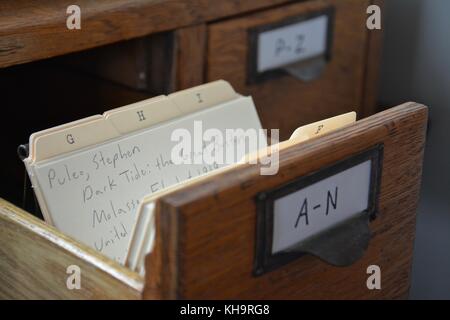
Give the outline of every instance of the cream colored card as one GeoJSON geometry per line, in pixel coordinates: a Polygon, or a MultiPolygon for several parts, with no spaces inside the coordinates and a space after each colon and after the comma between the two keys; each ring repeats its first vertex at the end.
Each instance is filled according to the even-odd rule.
{"type": "Polygon", "coordinates": [[[356,122],[356,112],[350,112],[345,114],[340,115],[313,123],[300,127],[294,131],[290,138],[291,139],[297,141],[304,141],[316,137],[320,136],[331,131],[335,130],[344,126],[356,122]]]}
{"type": "Polygon", "coordinates": [[[87,122],[78,122],[71,126],[62,126],[43,135],[36,134],[36,159],[26,158],[25,162],[38,199],[46,220],[63,232],[94,248],[120,263],[124,263],[132,230],[134,226],[136,215],[136,209],[144,195],[154,193],[180,182],[219,168],[224,164],[210,164],[200,163],[175,165],[171,159],[171,151],[177,142],[170,138],[175,129],[184,129],[194,137],[196,133],[196,124],[201,122],[203,130],[212,129],[220,130],[226,136],[225,131],[229,129],[262,129],[251,98],[237,95],[229,101],[180,116],[176,109],[167,109],[158,114],[153,107],[173,106],[172,102],[166,97],[106,113],[87,122]],[[136,122],[136,112],[144,110],[144,116],[153,114],[160,117],[154,123],[142,128],[139,119],[136,122]],[[128,125],[126,118],[135,124],[128,125]]]}
{"type": "Polygon", "coordinates": [[[206,108],[238,98],[239,96],[234,90],[229,83],[223,80],[219,80],[210,83],[174,93],[168,96],[178,107],[184,114],[197,111],[206,108]]]}
{"type": "Polygon", "coordinates": [[[126,134],[141,129],[178,117],[182,115],[182,113],[172,100],[165,96],[160,96],[155,98],[147,100],[109,111],[104,113],[104,117],[109,121],[110,121],[120,134],[126,134]]]}

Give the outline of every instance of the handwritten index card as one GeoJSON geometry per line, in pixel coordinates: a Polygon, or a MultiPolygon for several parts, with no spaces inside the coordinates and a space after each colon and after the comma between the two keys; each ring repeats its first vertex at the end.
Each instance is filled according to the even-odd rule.
{"type": "MultiPolygon", "coordinates": [[[[205,164],[174,164],[171,158],[171,150],[178,143],[171,140],[171,133],[178,128],[185,128],[195,137],[195,121],[202,121],[203,129],[214,128],[225,134],[226,129],[262,129],[251,98],[239,97],[231,101],[123,136],[92,146],[33,164],[30,175],[34,175],[36,179],[35,187],[39,188],[44,202],[53,224],[61,231],[79,240],[121,263],[125,260],[130,234],[135,222],[135,212],[142,196],[156,192],[174,184],[211,171],[224,165],[223,163],[205,164]]],[[[221,145],[244,143],[244,139],[234,139],[221,145]]]]}

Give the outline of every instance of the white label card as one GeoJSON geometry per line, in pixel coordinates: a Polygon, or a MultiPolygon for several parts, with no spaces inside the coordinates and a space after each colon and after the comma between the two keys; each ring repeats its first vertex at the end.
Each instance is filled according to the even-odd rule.
{"type": "MultiPolygon", "coordinates": [[[[175,141],[170,138],[176,129],[185,129],[189,134],[189,145],[197,137],[201,138],[206,130],[212,128],[226,136],[227,129],[240,129],[244,132],[249,129],[262,129],[251,97],[240,97],[230,101],[178,118],[149,127],[142,130],[83,149],[39,162],[32,167],[46,207],[56,228],[115,260],[122,264],[126,256],[131,232],[135,222],[136,210],[143,196],[157,192],[172,185],[207,173],[225,165],[225,160],[219,163],[209,164],[202,162],[187,164],[175,164],[171,157],[172,150],[182,139],[175,141]]],[[[222,142],[213,140],[209,143],[193,145],[192,150],[182,149],[183,154],[192,158],[202,160],[203,154],[215,143],[224,155],[228,149],[237,150],[242,145],[243,154],[237,153],[236,159],[240,159],[247,152],[251,152],[266,146],[266,140],[261,141],[259,146],[246,146],[244,133],[240,133],[236,136],[231,136],[222,142]]]]}
{"type": "Polygon", "coordinates": [[[327,49],[328,30],[329,16],[325,14],[320,16],[267,31],[262,32],[258,35],[257,66],[257,70],[259,73],[278,68],[292,63],[297,62],[321,55],[326,53],[327,49]]]}
{"type": "Polygon", "coordinates": [[[304,188],[275,200],[273,208],[273,231],[272,254],[286,250],[302,241],[351,217],[368,209],[370,192],[372,160],[368,160],[348,169],[319,181],[304,188]]]}

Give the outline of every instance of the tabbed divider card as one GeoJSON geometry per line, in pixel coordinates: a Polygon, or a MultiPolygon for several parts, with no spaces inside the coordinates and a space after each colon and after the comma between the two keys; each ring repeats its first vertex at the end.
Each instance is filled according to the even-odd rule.
{"type": "Polygon", "coordinates": [[[223,80],[213,82],[171,94],[168,97],[176,104],[183,114],[194,112],[206,108],[236,99],[240,97],[234,90],[229,83],[223,80]]]}
{"type": "Polygon", "coordinates": [[[326,133],[342,127],[348,124],[354,123],[356,120],[356,112],[350,112],[330,118],[305,125],[295,130],[291,135],[290,140],[297,142],[304,141],[314,137],[318,137],[326,133]]]}
{"type": "Polygon", "coordinates": [[[181,116],[183,114],[176,105],[169,99],[165,96],[160,96],[149,99],[126,106],[117,108],[104,113],[105,118],[112,123],[112,124],[121,135],[124,135],[140,129],[146,128],[153,125],[181,116]]]}
{"type": "MultiPolygon", "coordinates": [[[[197,177],[167,188],[159,192],[145,196],[139,206],[137,214],[137,222],[133,231],[126,260],[126,265],[131,269],[143,274],[145,273],[145,256],[152,251],[154,242],[155,230],[155,219],[154,215],[155,205],[157,200],[167,194],[175,191],[202,180],[229,170],[233,170],[244,162],[240,162],[233,165],[221,168],[209,174],[197,177]]],[[[350,112],[300,127],[294,131],[289,140],[280,142],[275,149],[280,152],[284,149],[290,146],[330,132],[356,122],[356,112],[350,112]]],[[[257,158],[264,153],[259,150],[244,155],[246,162],[255,157],[257,158]]]]}
{"type": "MultiPolygon", "coordinates": [[[[202,162],[206,144],[200,144],[200,150],[180,149],[184,156],[200,156],[201,162],[174,164],[171,158],[172,149],[182,141],[171,141],[172,134],[178,129],[194,139],[208,129],[218,130],[226,137],[225,131],[229,129],[261,129],[261,125],[251,98],[238,95],[226,81],[218,81],[166,96],[161,96],[109,111],[104,114],[84,119],[37,133],[29,137],[33,152],[24,161],[46,221],[52,224],[58,229],[121,263],[125,262],[130,236],[135,224],[136,210],[142,198],[185,180],[207,173],[224,166],[225,162],[206,164],[202,162]]],[[[246,139],[234,139],[230,141],[211,141],[223,149],[230,144],[235,147],[246,139]]],[[[267,141],[263,141],[256,147],[265,147],[267,141]]]]}
{"type": "Polygon", "coordinates": [[[131,269],[143,274],[145,272],[144,263],[145,255],[152,251],[155,233],[155,226],[154,213],[156,200],[169,193],[175,191],[202,180],[229,170],[232,170],[238,166],[244,164],[244,162],[237,162],[237,163],[219,168],[212,172],[200,175],[188,180],[183,181],[175,185],[173,185],[153,194],[146,195],[142,200],[137,211],[137,220],[132,233],[125,264],[131,269]]]}
{"type": "Polygon", "coordinates": [[[95,121],[104,118],[100,115],[96,115],[68,123],[51,128],[47,129],[31,134],[29,141],[29,158],[35,160],[40,160],[41,156],[40,154],[36,156],[36,143],[40,138],[57,132],[61,132],[62,130],[95,121]]]}
{"type": "Polygon", "coordinates": [[[53,219],[49,212],[46,202],[44,200],[42,190],[37,185],[36,177],[32,170],[33,165],[63,153],[75,151],[79,148],[90,146],[102,141],[119,136],[116,130],[100,115],[96,115],[82,119],[38,132],[31,135],[29,143],[29,156],[24,161],[26,167],[43,215],[45,220],[49,223],[53,225],[54,223],[53,219]]]}

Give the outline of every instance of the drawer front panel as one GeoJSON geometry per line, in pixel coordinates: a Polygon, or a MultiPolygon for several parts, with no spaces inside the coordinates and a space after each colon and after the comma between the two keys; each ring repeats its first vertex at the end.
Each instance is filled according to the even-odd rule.
{"type": "Polygon", "coordinates": [[[364,86],[368,36],[366,25],[367,16],[366,11],[369,1],[353,0],[331,0],[327,1],[308,1],[264,11],[238,18],[211,24],[208,29],[207,74],[207,81],[222,79],[229,81],[238,92],[252,96],[258,109],[263,126],[269,129],[274,128],[280,129],[280,139],[286,139],[298,126],[349,111],[363,112],[362,101],[364,86]],[[255,82],[249,81],[249,68],[257,57],[251,54],[250,38],[252,30],[291,21],[314,15],[330,8],[335,12],[332,24],[330,58],[319,78],[306,82],[287,74],[255,82]]]}

